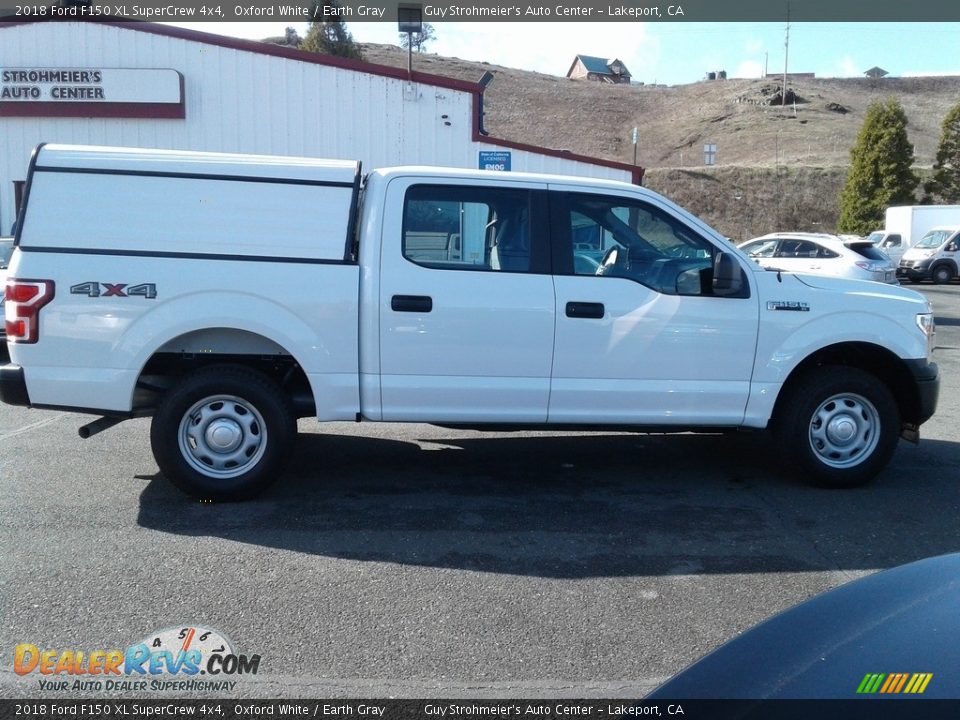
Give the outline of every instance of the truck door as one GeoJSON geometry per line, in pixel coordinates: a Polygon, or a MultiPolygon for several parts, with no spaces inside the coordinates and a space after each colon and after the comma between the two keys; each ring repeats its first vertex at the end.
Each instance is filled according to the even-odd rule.
{"type": "Polygon", "coordinates": [[[549,417],[551,423],[639,423],[661,425],[735,425],[742,422],[748,397],[757,337],[758,302],[747,280],[743,297],[721,297],[712,295],[712,266],[718,248],[668,208],[650,200],[601,194],[550,192],[554,258],[557,322],[549,417]]]}
{"type": "Polygon", "coordinates": [[[446,179],[397,177],[388,185],[381,253],[381,272],[379,298],[381,403],[383,420],[416,420],[450,422],[546,422],[554,341],[554,288],[549,266],[548,216],[545,185],[506,181],[496,184],[446,179]]]}

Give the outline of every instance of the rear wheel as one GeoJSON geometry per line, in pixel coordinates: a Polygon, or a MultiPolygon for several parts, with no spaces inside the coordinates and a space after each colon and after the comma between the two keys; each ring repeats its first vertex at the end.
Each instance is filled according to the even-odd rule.
{"type": "Polygon", "coordinates": [[[195,497],[220,501],[240,500],[254,496],[275,480],[292,447],[296,432],[295,416],[288,400],[279,387],[267,376],[243,366],[212,366],[191,373],[164,396],[154,416],[151,428],[151,444],[155,458],[163,474],[182,491],[195,497]]]}
{"type": "Polygon", "coordinates": [[[839,366],[824,366],[804,376],[791,388],[780,404],[776,426],[777,438],[789,465],[802,480],[811,484],[828,487],[851,487],[869,483],[889,461],[896,447],[900,422],[897,404],[890,391],[877,377],[861,370],[839,366]]]}
{"type": "Polygon", "coordinates": [[[948,284],[953,278],[953,270],[948,264],[942,264],[935,267],[932,272],[932,278],[935,284],[948,284]]]}

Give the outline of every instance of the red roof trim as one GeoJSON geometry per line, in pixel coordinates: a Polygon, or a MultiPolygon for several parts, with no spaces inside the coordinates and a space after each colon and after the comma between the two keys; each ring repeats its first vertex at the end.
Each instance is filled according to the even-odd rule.
{"type": "Polygon", "coordinates": [[[616,169],[630,173],[633,182],[638,185],[644,173],[644,168],[634,165],[576,154],[568,151],[537,146],[489,136],[478,135],[473,136],[474,141],[553,157],[616,169]]]}
{"type": "MultiPolygon", "coordinates": [[[[92,22],[110,26],[243,51],[403,80],[469,93],[473,96],[473,124],[472,141],[479,142],[630,172],[633,183],[641,184],[645,168],[624,163],[580,155],[564,151],[487,136],[479,134],[479,100],[482,90],[480,84],[415,71],[410,75],[403,69],[332,56],[322,55],[271,44],[218,35],[189,29],[138,21],[92,20],[78,20],[66,18],[62,21],[83,22],[92,22]]],[[[9,22],[0,20],[0,30],[7,27],[52,21],[34,20],[9,22]]]]}
{"type": "Polygon", "coordinates": [[[39,101],[35,102],[0,102],[0,117],[58,117],[117,118],[140,119],[185,119],[185,107],[183,102],[179,103],[73,102],[39,101]]]}

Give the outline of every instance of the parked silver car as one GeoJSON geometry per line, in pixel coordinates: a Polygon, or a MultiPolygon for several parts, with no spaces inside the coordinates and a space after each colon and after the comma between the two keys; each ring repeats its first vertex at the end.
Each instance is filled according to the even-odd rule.
{"type": "Polygon", "coordinates": [[[845,241],[837,236],[823,233],[773,233],[747,241],[738,246],[765,269],[802,273],[826,275],[897,284],[896,268],[884,253],[867,240],[845,241]]]}

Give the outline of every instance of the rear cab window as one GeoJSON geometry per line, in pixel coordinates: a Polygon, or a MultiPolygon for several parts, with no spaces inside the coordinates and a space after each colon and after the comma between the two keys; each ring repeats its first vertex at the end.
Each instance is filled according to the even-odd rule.
{"type": "Polygon", "coordinates": [[[529,190],[466,186],[415,185],[407,191],[403,210],[402,255],[408,261],[425,267],[452,270],[513,272],[533,272],[535,255],[531,241],[531,194],[529,190]]]}

